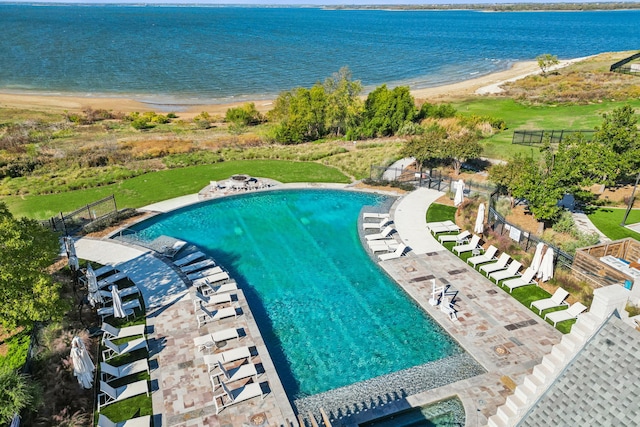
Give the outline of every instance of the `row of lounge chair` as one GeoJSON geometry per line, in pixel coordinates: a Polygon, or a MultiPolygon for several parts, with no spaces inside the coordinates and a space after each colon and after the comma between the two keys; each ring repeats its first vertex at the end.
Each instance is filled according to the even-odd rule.
{"type": "Polygon", "coordinates": [[[376,232],[365,235],[365,240],[370,250],[375,254],[378,252],[385,252],[377,256],[380,261],[385,261],[398,258],[404,255],[409,248],[403,243],[399,243],[390,236],[397,230],[391,225],[392,221],[388,213],[383,213],[363,212],[363,221],[362,226],[364,231],[373,230],[376,232]],[[366,222],[371,219],[377,220],[374,222],[366,222]]]}
{"type": "MultiPolygon", "coordinates": [[[[472,256],[466,261],[475,268],[479,267],[479,271],[483,272],[488,278],[498,284],[502,281],[502,286],[508,288],[510,293],[515,289],[519,287],[538,284],[534,279],[536,272],[529,266],[523,273],[519,273],[522,266],[520,262],[511,259],[510,255],[502,253],[500,257],[496,257],[498,250],[495,246],[491,245],[485,250],[480,245],[480,237],[464,231],[456,235],[447,234],[439,236],[438,240],[442,243],[449,242],[455,242],[453,249],[458,255],[471,251],[481,251],[485,253],[472,256]]],[[[549,298],[534,301],[529,305],[539,310],[541,316],[543,311],[568,305],[565,301],[569,294],[564,288],[558,288],[554,294],[549,298]]],[[[566,310],[554,311],[546,314],[544,319],[553,322],[554,327],[559,322],[566,320],[574,319],[588,308],[578,302],[566,310]]],[[[460,229],[451,221],[432,223],[426,224],[433,234],[456,231],[460,229]]]]}
{"type": "MultiPolygon", "coordinates": [[[[264,397],[261,385],[258,381],[258,367],[251,360],[256,356],[247,345],[217,353],[210,353],[223,343],[242,339],[242,328],[229,327],[194,338],[194,344],[197,350],[206,353],[203,357],[213,390],[216,414],[220,413],[224,408],[259,396],[264,397]]],[[[231,279],[227,273],[212,260],[206,258],[204,253],[199,251],[174,261],[174,265],[186,274],[195,289],[192,295],[194,311],[199,328],[206,324],[237,316],[238,310],[234,303],[237,299],[237,283],[231,279]]]]}
{"type": "MultiPolygon", "coordinates": [[[[144,372],[150,373],[148,360],[144,358],[118,366],[108,363],[112,359],[144,348],[148,350],[148,346],[145,334],[145,325],[137,325],[121,328],[117,328],[103,321],[102,328],[102,342],[105,348],[102,353],[102,361],[100,365],[100,389],[98,393],[98,412],[106,406],[142,394],[149,395],[149,387],[147,379],[127,383],[117,386],[110,384],[114,381],[121,383],[124,378],[144,372]],[[112,340],[121,341],[125,339],[130,339],[116,344],[112,340]]],[[[101,413],[98,420],[98,427],[148,427],[151,423],[151,416],[144,416],[117,423],[113,422],[101,413]]]]}

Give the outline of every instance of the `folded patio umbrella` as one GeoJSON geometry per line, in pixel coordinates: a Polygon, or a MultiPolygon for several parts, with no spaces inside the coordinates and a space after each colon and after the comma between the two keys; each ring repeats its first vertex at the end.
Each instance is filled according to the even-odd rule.
{"type": "Polygon", "coordinates": [[[464,190],[465,186],[464,181],[461,179],[457,182],[456,187],[456,191],[454,199],[454,206],[458,206],[463,202],[464,198],[464,190]]]}
{"type": "Polygon", "coordinates": [[[104,301],[99,291],[97,282],[97,278],[91,264],[88,263],[86,273],[87,282],[88,290],[88,300],[92,307],[95,307],[96,304],[103,304],[104,301]]]}
{"type": "Polygon", "coordinates": [[[122,302],[119,294],[117,285],[113,285],[111,288],[112,300],[114,312],[114,317],[119,318],[123,318],[127,316],[122,306],[122,302]]]}
{"type": "Polygon", "coordinates": [[[475,224],[474,229],[474,233],[478,233],[479,234],[483,233],[484,229],[484,224],[485,206],[482,202],[479,206],[479,207],[475,224]]]}
{"type": "Polygon", "coordinates": [[[88,389],[92,387],[93,377],[93,372],[95,371],[95,367],[88,353],[82,340],[77,336],[73,338],[71,346],[71,356],[73,364],[74,374],[77,378],[79,383],[83,388],[88,389]]]}

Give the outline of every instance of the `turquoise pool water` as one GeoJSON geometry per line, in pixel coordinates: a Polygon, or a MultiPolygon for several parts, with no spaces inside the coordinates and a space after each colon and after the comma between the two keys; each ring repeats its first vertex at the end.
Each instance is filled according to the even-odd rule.
{"type": "Polygon", "coordinates": [[[386,199],[381,196],[356,192],[321,190],[281,190],[232,197],[206,202],[156,217],[137,225],[141,237],[151,239],[165,234],[195,244],[228,270],[245,293],[289,397],[296,399],[461,353],[462,349],[373,262],[362,247],[357,232],[358,215],[363,206],[383,204],[386,199]]]}

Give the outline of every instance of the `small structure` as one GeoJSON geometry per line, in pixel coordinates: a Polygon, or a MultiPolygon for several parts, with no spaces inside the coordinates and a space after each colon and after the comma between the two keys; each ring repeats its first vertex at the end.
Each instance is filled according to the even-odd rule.
{"type": "Polygon", "coordinates": [[[592,279],[588,281],[592,286],[599,287],[593,283],[598,283],[602,286],[616,284],[630,290],[630,301],[637,306],[640,302],[640,242],[632,238],[627,238],[617,241],[581,248],[576,251],[572,267],[574,274],[578,279],[583,280],[586,276],[592,279]]]}

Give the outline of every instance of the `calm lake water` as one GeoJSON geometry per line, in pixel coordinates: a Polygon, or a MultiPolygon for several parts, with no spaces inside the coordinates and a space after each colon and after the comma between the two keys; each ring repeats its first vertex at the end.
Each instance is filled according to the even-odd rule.
{"type": "Polygon", "coordinates": [[[604,52],[637,49],[640,44],[640,11],[540,12],[493,13],[470,11],[386,11],[326,10],[318,8],[188,7],[163,7],[50,5],[44,6],[0,4],[0,58],[0,91],[53,93],[68,92],[89,96],[128,96],[145,101],[196,103],[268,98],[284,90],[299,86],[309,86],[329,76],[343,66],[349,66],[355,78],[370,88],[380,84],[408,84],[415,88],[439,85],[464,80],[507,68],[515,61],[532,59],[542,53],[551,53],[564,60],[604,52]]]}

